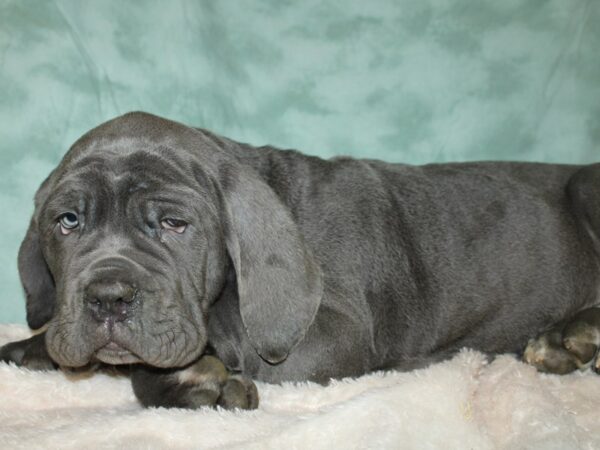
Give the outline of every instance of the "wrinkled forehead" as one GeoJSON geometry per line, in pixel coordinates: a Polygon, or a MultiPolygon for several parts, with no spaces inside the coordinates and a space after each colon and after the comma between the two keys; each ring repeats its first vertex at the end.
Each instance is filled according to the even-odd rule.
{"type": "Polygon", "coordinates": [[[128,139],[124,138],[107,142],[97,142],[63,162],[61,169],[63,179],[72,178],[86,179],[86,177],[101,174],[116,181],[121,180],[125,182],[156,182],[174,184],[191,182],[194,175],[189,155],[179,149],[146,141],[142,139],[128,139]]]}
{"type": "Polygon", "coordinates": [[[146,181],[159,180],[164,183],[190,183],[195,179],[213,177],[221,157],[214,140],[210,136],[196,129],[150,114],[139,112],[132,112],[103,123],[82,136],[71,148],[62,161],[57,170],[57,178],[62,179],[74,174],[105,172],[117,177],[126,176],[132,180],[146,181]]]}
{"type": "Polygon", "coordinates": [[[134,195],[140,196],[149,195],[162,198],[172,203],[183,203],[204,198],[209,195],[206,184],[200,182],[197,169],[188,155],[178,149],[140,139],[123,138],[106,141],[102,140],[69,155],[59,167],[55,176],[54,185],[47,205],[51,210],[53,205],[59,209],[65,207],[67,203],[74,206],[92,198],[96,201],[102,200],[107,201],[125,200],[134,195]]]}
{"type": "Polygon", "coordinates": [[[139,139],[120,139],[109,142],[98,142],[68,156],[60,165],[56,175],[54,190],[58,191],[74,186],[90,188],[107,183],[112,186],[132,190],[142,186],[148,188],[166,186],[192,185],[194,181],[194,174],[186,157],[175,149],[170,147],[149,143],[139,139]]]}

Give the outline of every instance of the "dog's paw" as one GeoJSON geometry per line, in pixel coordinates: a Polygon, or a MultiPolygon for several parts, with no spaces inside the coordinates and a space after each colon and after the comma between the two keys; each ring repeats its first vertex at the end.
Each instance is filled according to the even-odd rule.
{"type": "Polygon", "coordinates": [[[255,384],[250,380],[239,375],[231,375],[220,360],[213,356],[205,355],[196,362],[183,369],[173,371],[137,366],[132,374],[132,380],[134,391],[137,397],[144,406],[177,407],[193,409],[218,406],[228,409],[256,409],[258,405],[258,392],[255,384]]]}
{"type": "Polygon", "coordinates": [[[258,392],[255,384],[250,380],[240,375],[231,375],[220,360],[214,356],[206,355],[197,362],[177,373],[177,377],[183,387],[188,389],[182,389],[185,400],[190,406],[195,408],[210,405],[218,405],[227,409],[256,409],[258,405],[258,392]]]}
{"type": "Polygon", "coordinates": [[[576,356],[562,346],[562,335],[561,330],[553,330],[544,333],[536,338],[530,340],[523,354],[524,361],[533,366],[542,372],[558,374],[566,374],[574,371],[581,367],[581,363],[576,356]]]}
{"type": "Polygon", "coordinates": [[[600,364],[598,356],[598,352],[600,347],[600,308],[589,308],[577,314],[564,328],[562,342],[564,347],[571,353],[581,362],[581,367],[586,368],[590,366],[598,373],[600,369],[600,364]]]}
{"type": "Polygon", "coordinates": [[[25,340],[8,343],[0,348],[0,361],[9,363],[13,363],[19,366],[32,370],[55,370],[58,366],[49,356],[46,349],[44,334],[39,334],[25,340]]]}
{"type": "Polygon", "coordinates": [[[221,394],[217,404],[227,409],[256,409],[258,406],[258,391],[256,385],[249,379],[240,375],[233,375],[228,378],[221,390],[221,394]]]}
{"type": "Polygon", "coordinates": [[[523,354],[524,360],[541,371],[558,374],[566,374],[578,369],[582,370],[591,366],[596,372],[600,371],[600,362],[598,356],[598,352],[600,345],[600,308],[589,308],[578,313],[575,317],[565,324],[557,326],[534,339],[530,340],[523,354]]]}

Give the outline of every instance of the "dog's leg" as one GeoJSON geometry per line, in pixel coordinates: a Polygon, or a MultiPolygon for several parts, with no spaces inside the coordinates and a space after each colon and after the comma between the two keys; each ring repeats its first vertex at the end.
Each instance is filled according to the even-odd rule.
{"type": "Polygon", "coordinates": [[[600,371],[600,362],[597,357],[600,346],[600,308],[594,307],[581,311],[565,324],[558,325],[549,331],[543,333],[537,338],[530,341],[524,353],[525,361],[533,365],[541,371],[559,374],[569,373],[577,369],[584,369],[593,364],[594,370],[600,371]]]}
{"type": "Polygon", "coordinates": [[[229,409],[255,409],[258,405],[258,393],[255,384],[242,376],[229,374],[220,360],[210,355],[206,355],[191,365],[182,369],[158,369],[140,365],[134,367],[132,373],[132,384],[136,396],[145,407],[176,407],[196,409],[205,406],[219,406],[229,409]]]}
{"type": "Polygon", "coordinates": [[[41,333],[27,339],[19,341],[12,342],[0,347],[0,361],[9,363],[12,362],[19,366],[32,370],[52,370],[58,367],[50,357],[46,349],[45,340],[45,333],[41,333]]]}

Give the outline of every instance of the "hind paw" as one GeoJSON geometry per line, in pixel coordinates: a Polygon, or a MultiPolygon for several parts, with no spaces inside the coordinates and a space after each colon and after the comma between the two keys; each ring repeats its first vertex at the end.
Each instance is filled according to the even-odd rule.
{"type": "Polygon", "coordinates": [[[600,372],[600,360],[597,355],[600,345],[600,308],[589,308],[582,311],[565,324],[558,325],[550,330],[541,334],[536,338],[530,340],[523,354],[523,360],[543,372],[558,374],[565,374],[578,370],[583,370],[591,366],[596,372],[600,372]]]}

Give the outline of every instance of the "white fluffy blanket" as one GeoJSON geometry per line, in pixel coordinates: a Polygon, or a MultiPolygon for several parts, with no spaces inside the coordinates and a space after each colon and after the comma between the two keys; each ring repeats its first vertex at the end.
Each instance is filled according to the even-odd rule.
{"type": "MultiPolygon", "coordinates": [[[[276,385],[258,384],[261,402],[258,410],[249,412],[216,410],[144,409],[137,403],[127,379],[101,374],[73,379],[60,372],[33,372],[0,363],[0,448],[15,449],[54,448],[69,449],[96,448],[133,449],[244,448],[305,449],[360,448],[451,449],[534,448],[553,449],[600,448],[600,377],[590,372],[561,376],[543,375],[506,354],[487,365],[482,354],[472,351],[463,351],[452,360],[421,370],[409,373],[386,372],[333,382],[326,387],[309,383],[276,385]]],[[[27,336],[28,332],[23,326],[0,324],[0,344],[27,336]]]]}

